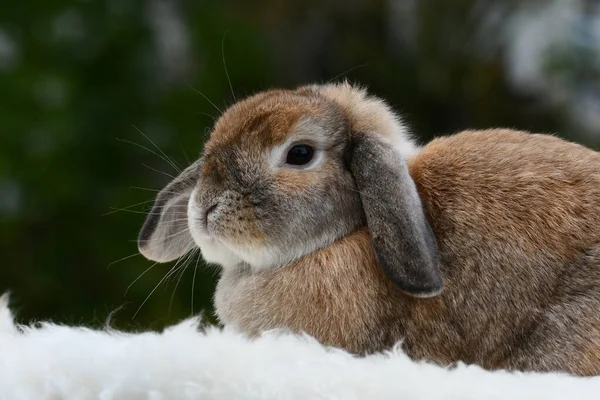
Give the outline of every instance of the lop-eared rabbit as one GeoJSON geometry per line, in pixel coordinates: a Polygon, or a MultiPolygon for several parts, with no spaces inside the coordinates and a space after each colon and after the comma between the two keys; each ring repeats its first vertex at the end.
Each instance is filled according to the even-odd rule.
{"type": "Polygon", "coordinates": [[[252,335],[278,327],[309,333],[323,343],[361,355],[384,350],[400,341],[409,356],[446,365],[461,361],[493,369],[563,371],[580,375],[600,375],[600,153],[553,136],[502,129],[467,131],[436,139],[421,148],[412,141],[400,120],[381,99],[368,95],[363,89],[344,83],[300,87],[295,90],[269,90],[235,103],[218,120],[200,158],[160,193],[139,235],[139,250],[149,259],[161,262],[172,261],[198,246],[207,262],[222,266],[214,301],[220,322],[235,325],[252,335]]]}

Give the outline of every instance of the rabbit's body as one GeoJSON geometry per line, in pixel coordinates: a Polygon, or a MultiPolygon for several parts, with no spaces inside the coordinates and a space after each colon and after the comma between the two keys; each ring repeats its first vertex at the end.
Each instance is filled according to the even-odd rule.
{"type": "Polygon", "coordinates": [[[309,333],[324,343],[359,353],[385,350],[401,339],[410,356],[448,364],[459,360],[495,369],[562,370],[585,375],[600,374],[600,154],[547,135],[535,135],[505,130],[467,132],[434,140],[408,161],[410,172],[416,183],[438,243],[446,289],[439,297],[419,299],[404,294],[389,281],[377,265],[367,230],[362,229],[318,252],[308,255],[291,265],[257,274],[241,269],[224,271],[215,296],[217,313],[225,323],[233,323],[253,334],[269,328],[285,327],[309,333]]]}
{"type": "Polygon", "coordinates": [[[306,332],[324,343],[361,354],[385,350],[401,340],[409,356],[445,364],[462,361],[494,369],[561,370],[583,375],[600,374],[600,153],[554,137],[507,130],[468,132],[437,139],[419,149],[411,140],[402,123],[382,100],[367,95],[365,91],[345,83],[263,92],[234,104],[219,118],[199,160],[186,169],[160,193],[139,235],[139,250],[148,258],[162,262],[179,258],[198,245],[207,261],[223,267],[214,300],[220,321],[236,325],[252,335],[274,327],[306,332]]]}

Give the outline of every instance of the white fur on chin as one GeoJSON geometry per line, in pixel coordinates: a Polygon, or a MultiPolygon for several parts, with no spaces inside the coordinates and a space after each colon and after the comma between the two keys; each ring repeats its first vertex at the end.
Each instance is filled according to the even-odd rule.
{"type": "Polygon", "coordinates": [[[199,219],[199,211],[195,202],[196,189],[195,188],[190,197],[188,204],[188,225],[190,233],[195,243],[200,249],[202,256],[207,263],[218,265],[226,269],[238,267],[241,264],[247,264],[256,272],[284,265],[302,256],[315,250],[316,246],[311,247],[301,244],[299,249],[292,251],[288,250],[286,255],[280,250],[267,248],[269,247],[256,248],[252,246],[232,246],[203,232],[201,228],[196,223],[199,219]]]}
{"type": "Polygon", "coordinates": [[[412,361],[398,349],[385,354],[356,358],[341,350],[327,349],[309,337],[280,332],[268,333],[253,341],[232,329],[207,328],[203,333],[198,331],[199,319],[191,318],[162,332],[126,333],[110,330],[96,330],[45,323],[34,326],[16,326],[7,304],[7,295],[0,298],[0,399],[12,400],[79,399],[106,399],[117,400],[154,399],[158,400],[209,399],[440,399],[482,400],[489,399],[595,399],[600,391],[600,378],[578,378],[556,373],[539,374],[525,373],[489,372],[477,367],[462,365],[450,370],[425,363],[412,361]]]}

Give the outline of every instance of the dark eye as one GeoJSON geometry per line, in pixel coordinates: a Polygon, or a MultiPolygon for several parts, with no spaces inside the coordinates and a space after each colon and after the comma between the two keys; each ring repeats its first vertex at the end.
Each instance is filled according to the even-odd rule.
{"type": "Polygon", "coordinates": [[[314,150],[311,146],[307,145],[296,145],[289,150],[286,159],[286,163],[292,165],[304,165],[308,163],[312,160],[314,154],[314,150]]]}

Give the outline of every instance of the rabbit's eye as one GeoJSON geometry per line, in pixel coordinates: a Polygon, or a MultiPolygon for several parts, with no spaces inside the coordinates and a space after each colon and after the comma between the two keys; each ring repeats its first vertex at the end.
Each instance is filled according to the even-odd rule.
{"type": "Polygon", "coordinates": [[[314,150],[311,146],[307,145],[296,145],[288,151],[286,159],[286,163],[292,165],[304,165],[310,162],[313,158],[314,154],[314,150]]]}

